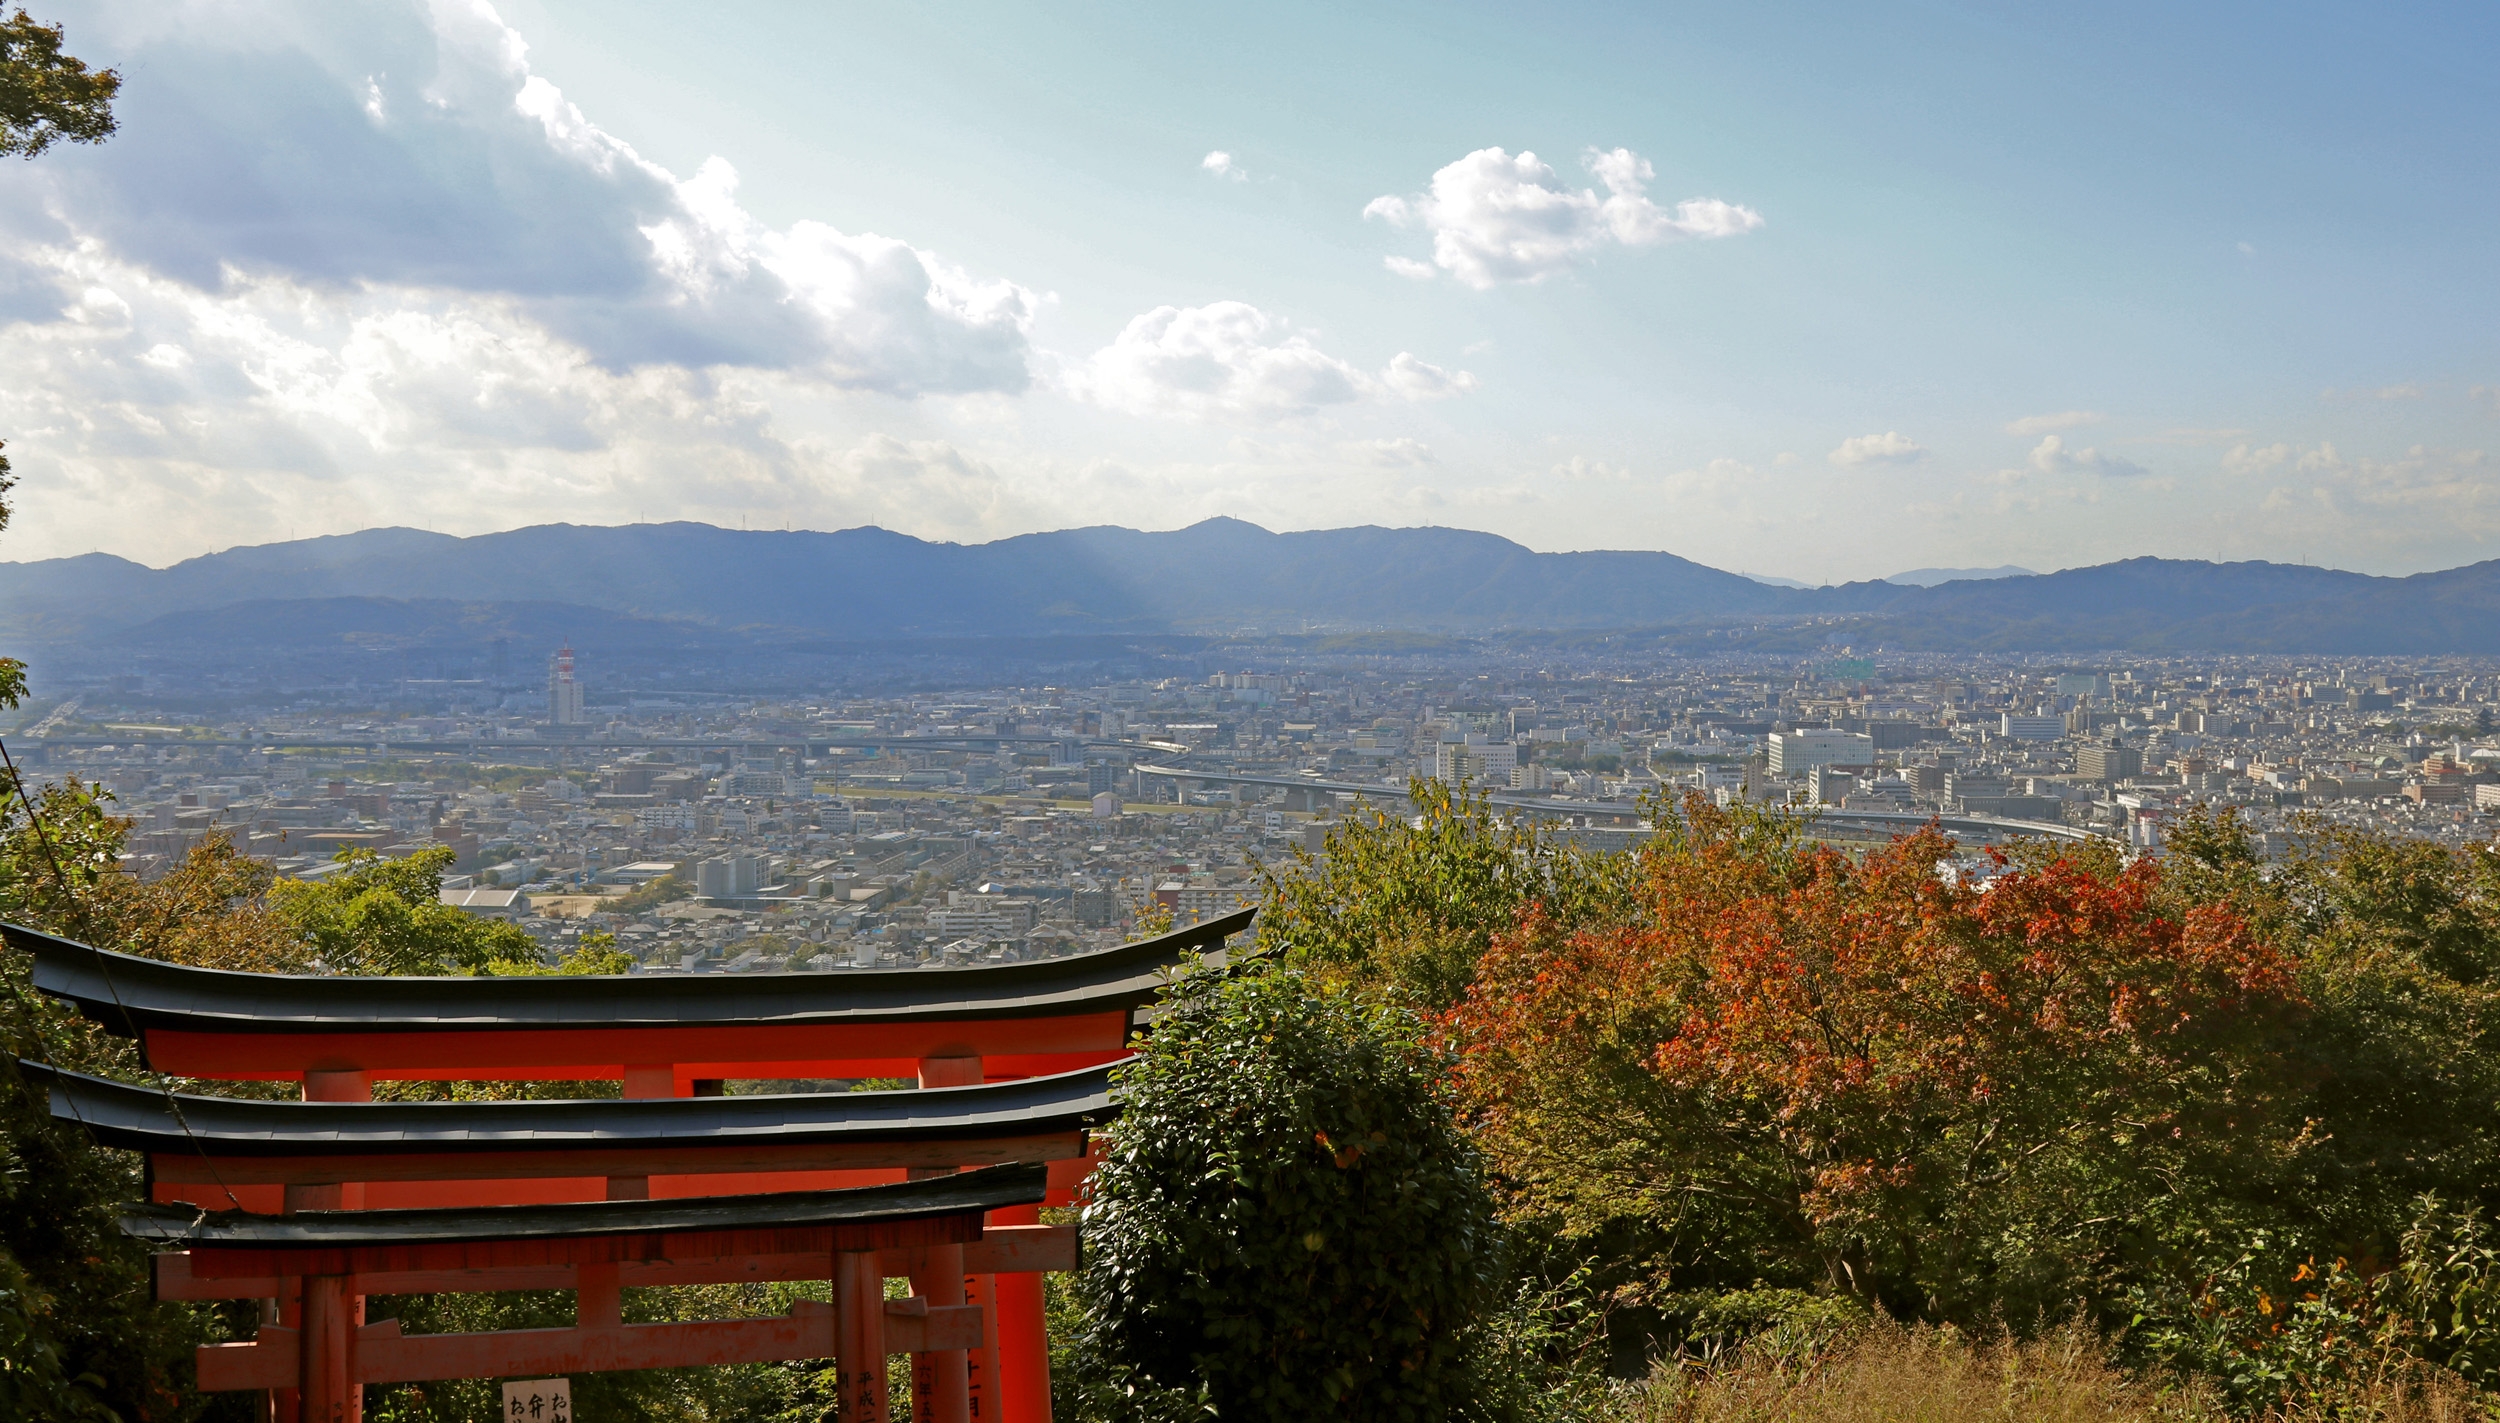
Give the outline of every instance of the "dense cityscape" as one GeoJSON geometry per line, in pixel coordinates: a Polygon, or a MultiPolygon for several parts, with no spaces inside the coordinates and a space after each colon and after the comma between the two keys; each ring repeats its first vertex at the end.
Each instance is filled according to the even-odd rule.
{"type": "Polygon", "coordinates": [[[1270,666],[1078,687],[976,688],[942,694],[650,697],[606,693],[568,646],[549,656],[544,687],[424,682],[316,689],[247,715],[183,716],[180,699],[130,677],[29,706],[9,742],[35,775],[102,786],[133,825],[126,866],[144,878],[163,873],[211,834],[295,879],[336,873],[346,852],[454,851],[445,901],[522,923],[553,959],[585,933],[611,933],[648,973],[945,966],[1066,954],[1122,941],[1148,916],[1189,923],[1259,900],[1258,865],[1321,845],[1332,822],[1353,814],[1409,814],[1409,778],[1433,777],[1488,793],[1498,810],[1610,848],[1635,842],[1684,792],[1803,806],[1826,838],[1866,844],[1937,817],[1969,847],[2023,835],[2100,836],[2158,855],[2164,819],[2196,805],[2237,807],[2266,854],[2285,854],[2306,822],[2358,826],[2454,844],[2485,841],[2500,798],[2500,743],[2486,746],[2500,674],[2469,661],[1904,659],[1689,659],[1569,669],[1480,660],[1282,658],[1270,666]]]}

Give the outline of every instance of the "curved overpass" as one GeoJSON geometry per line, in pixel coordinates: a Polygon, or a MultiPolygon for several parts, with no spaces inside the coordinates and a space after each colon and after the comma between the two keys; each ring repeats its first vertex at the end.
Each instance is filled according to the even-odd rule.
{"type": "MultiPolygon", "coordinates": [[[[1939,815],[1920,811],[1823,810],[1813,815],[1816,825],[1904,835],[1932,821],[1949,834],[1988,841],[2028,836],[2079,842],[2105,838],[2097,832],[2057,823],[1974,815],[1939,815]]],[[[1408,792],[1403,785],[1341,781],[1306,775],[1280,775],[1199,770],[1139,762],[1131,768],[1140,774],[1228,785],[1245,785],[1288,790],[1321,791],[1380,799],[1406,799],[1408,792]]],[[[1602,816],[1619,820],[1639,819],[1640,811],[1625,803],[1572,800],[1501,790],[1487,791],[1488,802],[1501,808],[1552,816],[1602,816]]]]}

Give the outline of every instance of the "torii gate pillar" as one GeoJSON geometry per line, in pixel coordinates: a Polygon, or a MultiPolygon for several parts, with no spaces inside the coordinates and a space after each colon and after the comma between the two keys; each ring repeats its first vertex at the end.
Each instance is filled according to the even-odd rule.
{"type": "MultiPolygon", "coordinates": [[[[362,1423],[363,1388],[351,1380],[348,1356],[350,1335],[364,1323],[364,1298],[346,1293],[347,1278],[339,1276],[305,1277],[297,1310],[301,1342],[299,1386],[290,1400],[285,1390],[273,1391],[270,1414],[282,1423],[362,1423]]],[[[303,1100],[338,1102],[371,1101],[372,1076],[361,1070],[306,1070],[303,1083],[303,1100]]],[[[355,1209],[364,1205],[362,1183],[287,1187],[285,1209],[355,1209]]]]}

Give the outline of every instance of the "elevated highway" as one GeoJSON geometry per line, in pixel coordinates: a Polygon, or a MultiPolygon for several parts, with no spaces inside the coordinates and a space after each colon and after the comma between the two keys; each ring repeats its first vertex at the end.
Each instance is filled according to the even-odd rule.
{"type": "Polygon", "coordinates": [[[490,755],[499,752],[563,750],[736,749],[805,749],[810,755],[837,748],[949,750],[1070,744],[1092,750],[1184,752],[1187,748],[1171,743],[1147,743],[1078,736],[1016,735],[748,735],[680,738],[645,737],[463,738],[410,739],[383,735],[267,736],[207,738],[110,733],[70,735],[23,735],[11,744],[24,749],[119,747],[158,749],[328,750],[356,752],[422,752],[490,755]]]}
{"type": "MultiPolygon", "coordinates": [[[[1825,809],[1815,813],[1816,826],[1880,834],[1906,834],[1933,821],[1949,835],[1985,843],[2028,837],[2080,842],[2103,838],[2097,832],[2057,823],[1974,815],[1940,815],[1915,811],[1858,811],[1825,809]]],[[[1203,770],[1180,766],[1140,763],[1133,768],[1139,774],[1218,785],[1236,785],[1348,795],[1375,800],[1406,800],[1409,793],[1403,784],[1344,781],[1305,775],[1280,775],[1203,770]]],[[[1576,800],[1495,789],[1486,793],[1491,805],[1533,815],[1633,822],[1643,818],[1639,808],[1627,802],[1576,800]]]]}

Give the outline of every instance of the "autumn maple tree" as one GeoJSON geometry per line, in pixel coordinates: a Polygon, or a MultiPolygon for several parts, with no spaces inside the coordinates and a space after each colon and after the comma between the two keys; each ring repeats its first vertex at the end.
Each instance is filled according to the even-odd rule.
{"type": "Polygon", "coordinates": [[[1807,842],[1792,819],[1693,799],[1642,856],[1642,913],[1619,924],[1563,930],[1532,911],[1484,955],[1469,995],[1444,1021],[1481,1137],[1528,1209],[1590,1233],[1623,1216],[1644,1217],[1672,1238],[1686,1287],[1760,1281],[1841,1292],[1899,1313],[1956,1318],[2057,1307],[2147,1247],[2146,1227],[2180,1172],[2213,1179],[2223,1157],[2279,1135],[2253,1130],[2283,1069],[2269,1045],[2300,1008],[2288,964],[2223,905],[2172,906],[2153,863],[2085,853],[1998,865],[1985,885],[1946,874],[1956,847],[1931,829],[1858,858],[1807,842]]]}

